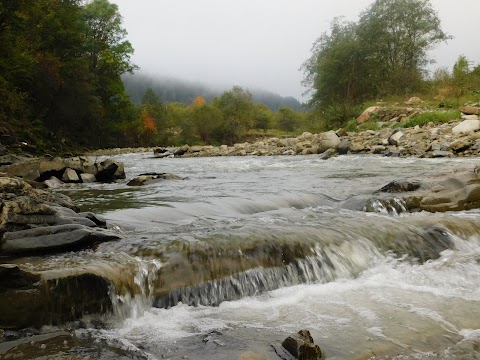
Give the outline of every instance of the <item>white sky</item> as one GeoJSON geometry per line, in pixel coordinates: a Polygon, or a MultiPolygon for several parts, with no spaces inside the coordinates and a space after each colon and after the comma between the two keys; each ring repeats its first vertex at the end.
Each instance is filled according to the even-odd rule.
{"type": "MultiPolygon", "coordinates": [[[[300,85],[303,75],[299,69],[302,63],[309,58],[312,45],[316,38],[329,28],[330,21],[337,16],[344,16],[348,19],[356,21],[359,14],[374,0],[172,0],[110,0],[118,5],[135,52],[133,60],[143,71],[164,76],[216,86],[229,87],[236,85],[267,90],[286,96],[293,96],[300,99],[305,89],[300,85]]],[[[480,47],[478,43],[478,15],[480,11],[480,0],[431,0],[432,5],[439,13],[444,31],[455,37],[446,44],[439,45],[430,55],[438,62],[434,67],[445,66],[451,68],[459,55],[463,54],[476,63],[480,62],[480,47]]]]}

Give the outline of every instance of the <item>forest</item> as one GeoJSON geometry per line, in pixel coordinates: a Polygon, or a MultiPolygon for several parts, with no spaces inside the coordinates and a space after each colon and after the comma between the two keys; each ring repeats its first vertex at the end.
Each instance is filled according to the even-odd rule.
{"type": "Polygon", "coordinates": [[[377,0],[360,15],[358,22],[348,22],[341,18],[333,19],[329,30],[320,36],[313,46],[311,55],[302,66],[310,98],[307,104],[300,104],[296,99],[254,89],[250,90],[238,86],[222,91],[201,85],[143,74],[131,60],[134,49],[127,36],[118,7],[107,0],[84,1],[80,0],[17,0],[0,2],[0,143],[34,153],[70,151],[74,149],[192,144],[228,144],[265,135],[285,136],[306,131],[315,132],[346,126],[368,105],[380,99],[401,99],[407,96],[421,96],[434,100],[440,108],[456,107],[467,98],[475,100],[480,96],[480,68],[470,66],[469,59],[461,55],[452,69],[440,68],[432,74],[425,69],[432,62],[427,52],[441,42],[447,41],[452,37],[443,31],[437,14],[428,0],[377,0]]]}

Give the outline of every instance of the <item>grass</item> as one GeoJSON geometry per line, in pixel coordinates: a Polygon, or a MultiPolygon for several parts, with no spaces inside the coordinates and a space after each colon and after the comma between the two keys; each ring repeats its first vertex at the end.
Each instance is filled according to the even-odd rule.
{"type": "Polygon", "coordinates": [[[412,127],[419,126],[421,127],[426,125],[431,122],[435,124],[440,124],[447,123],[452,120],[461,119],[461,112],[458,110],[448,110],[446,111],[438,111],[422,113],[417,115],[410,119],[406,122],[402,124],[397,124],[396,128],[397,127],[407,128],[412,127]]]}

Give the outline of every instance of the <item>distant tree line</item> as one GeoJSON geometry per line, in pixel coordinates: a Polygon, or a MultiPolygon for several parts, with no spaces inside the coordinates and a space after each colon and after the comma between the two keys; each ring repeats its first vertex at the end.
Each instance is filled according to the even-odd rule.
{"type": "MultiPolygon", "coordinates": [[[[187,82],[175,79],[145,74],[141,72],[137,72],[134,74],[125,74],[123,77],[126,91],[133,102],[140,103],[144,94],[147,89],[152,89],[162,103],[177,102],[187,104],[191,104],[197,96],[202,96],[208,103],[221,94],[223,90],[213,89],[200,84],[187,82]]],[[[303,104],[293,97],[283,97],[277,94],[263,90],[253,89],[249,89],[254,101],[264,104],[274,111],[278,111],[283,106],[290,107],[296,111],[300,111],[304,108],[303,104]]]]}
{"type": "Polygon", "coordinates": [[[274,111],[264,104],[255,101],[251,93],[235,85],[231,90],[226,91],[214,98],[209,102],[202,96],[198,96],[189,104],[178,102],[163,103],[155,91],[150,88],[146,90],[139,105],[141,115],[140,120],[125,132],[125,141],[130,146],[135,146],[141,144],[153,145],[210,144],[232,144],[250,136],[261,136],[271,129],[282,133],[297,132],[308,129],[308,117],[306,113],[298,112],[287,106],[282,106],[278,111],[274,111]],[[128,143],[128,139],[133,140],[133,143],[128,143]],[[140,136],[131,136],[136,133],[140,136]]]}

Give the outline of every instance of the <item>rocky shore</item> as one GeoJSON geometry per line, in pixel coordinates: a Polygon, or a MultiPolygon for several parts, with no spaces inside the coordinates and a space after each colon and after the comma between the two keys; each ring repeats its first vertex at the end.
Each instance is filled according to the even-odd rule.
{"type": "Polygon", "coordinates": [[[410,157],[429,158],[452,157],[472,157],[480,155],[480,120],[470,118],[466,116],[466,120],[459,119],[440,125],[430,123],[422,127],[418,126],[411,128],[396,128],[386,127],[379,130],[367,130],[359,132],[348,132],[344,129],[316,134],[306,132],[299,136],[288,138],[268,138],[252,142],[237,143],[231,146],[224,145],[218,146],[207,145],[203,146],[198,145],[192,146],[187,145],[155,148],[119,149],[108,149],[95,151],[90,155],[115,155],[133,152],[154,152],[154,156],[158,158],[181,157],[247,156],[317,155],[322,153],[322,158],[327,159],[338,154],[342,155],[353,154],[371,154],[395,157],[410,157]]]}

